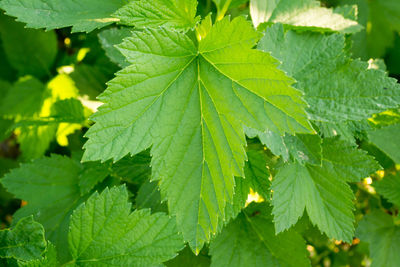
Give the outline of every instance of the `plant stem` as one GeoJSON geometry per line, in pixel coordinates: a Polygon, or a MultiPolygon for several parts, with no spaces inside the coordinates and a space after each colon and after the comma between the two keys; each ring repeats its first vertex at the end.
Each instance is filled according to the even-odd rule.
{"type": "Polygon", "coordinates": [[[227,0],[221,10],[218,11],[218,15],[216,20],[218,21],[223,19],[232,1],[233,0],[227,0]]]}

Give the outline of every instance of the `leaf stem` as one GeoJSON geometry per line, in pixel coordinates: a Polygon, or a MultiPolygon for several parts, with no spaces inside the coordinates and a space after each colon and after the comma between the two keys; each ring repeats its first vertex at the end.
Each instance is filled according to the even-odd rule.
{"type": "Polygon", "coordinates": [[[222,20],[224,18],[225,14],[227,11],[232,1],[233,0],[227,0],[221,10],[218,11],[218,13],[216,21],[222,20]]]}

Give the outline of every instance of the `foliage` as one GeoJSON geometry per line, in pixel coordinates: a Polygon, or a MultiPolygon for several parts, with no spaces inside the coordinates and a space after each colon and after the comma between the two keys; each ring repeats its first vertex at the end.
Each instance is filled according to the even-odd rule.
{"type": "Polygon", "coordinates": [[[338,0],[334,1],[298,0],[100,0],[0,0],[0,156],[0,219],[0,266],[333,266],[398,266],[400,251],[400,86],[397,82],[400,64],[395,60],[400,43],[400,7],[397,1],[338,0]]]}

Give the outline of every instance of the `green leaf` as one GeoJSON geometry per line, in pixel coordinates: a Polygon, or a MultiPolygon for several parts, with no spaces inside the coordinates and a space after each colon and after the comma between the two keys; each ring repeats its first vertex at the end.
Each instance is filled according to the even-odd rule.
{"type": "Polygon", "coordinates": [[[164,264],[168,267],[181,267],[185,266],[196,267],[209,267],[210,265],[210,258],[202,253],[197,256],[189,249],[191,248],[186,247],[185,249],[181,251],[177,257],[165,263],[164,264]]]}
{"type": "Polygon", "coordinates": [[[323,140],[322,166],[315,166],[308,164],[304,166],[296,162],[283,165],[272,182],[273,197],[272,200],[274,218],[277,234],[293,226],[303,214],[305,209],[312,223],[319,227],[321,231],[326,233],[328,237],[351,242],[354,232],[354,216],[353,212],[354,206],[353,202],[354,196],[352,191],[346,181],[355,182],[379,169],[379,165],[369,156],[363,151],[355,149],[353,145],[347,143],[336,138],[323,140]]]}
{"type": "Polygon", "coordinates": [[[183,249],[183,244],[182,239],[176,228],[175,219],[161,213],[150,214],[150,210],[137,210],[131,213],[131,205],[128,201],[128,193],[125,187],[121,186],[110,189],[106,189],[100,194],[96,193],[89,198],[86,202],[75,210],[71,218],[69,237],[70,250],[74,263],[78,266],[90,266],[95,262],[97,266],[152,266],[174,258],[179,250],[183,249]]]}
{"type": "Polygon", "coordinates": [[[312,120],[319,122],[330,122],[335,123],[351,121],[360,121],[368,118],[372,115],[398,106],[400,102],[400,88],[395,79],[387,77],[386,73],[380,70],[368,69],[368,63],[351,59],[350,55],[345,51],[345,40],[343,35],[336,34],[330,35],[324,35],[313,33],[300,34],[289,30],[285,35],[282,25],[275,25],[267,29],[265,37],[259,42],[259,48],[264,51],[271,52],[273,56],[284,62],[280,67],[297,80],[295,87],[305,92],[305,98],[310,107],[307,111],[310,115],[312,120]]]}
{"type": "Polygon", "coordinates": [[[365,216],[357,228],[357,235],[361,240],[369,243],[370,256],[372,259],[372,263],[371,267],[396,267],[400,261],[400,254],[398,253],[400,250],[400,227],[395,225],[391,216],[382,212],[377,210],[365,216]]]}
{"type": "Polygon", "coordinates": [[[121,44],[124,38],[129,37],[131,34],[132,29],[126,28],[113,28],[107,29],[102,31],[98,36],[103,49],[104,49],[106,54],[110,59],[113,62],[117,64],[122,67],[126,67],[130,64],[126,60],[122,53],[116,48],[116,45],[121,44]]]}
{"type": "Polygon", "coordinates": [[[14,116],[17,122],[14,127],[18,127],[17,131],[20,132],[18,139],[23,159],[32,159],[42,157],[56,136],[60,145],[68,145],[67,135],[80,128],[85,120],[85,115],[81,102],[75,99],[70,99],[78,96],[78,91],[73,82],[66,74],[60,74],[51,80],[46,87],[36,80],[23,80],[15,85],[18,89],[18,91],[11,90],[8,97],[10,100],[9,116],[14,116]],[[11,104],[14,100],[17,104],[13,106],[11,104]],[[26,100],[19,101],[20,97],[26,100]]]}
{"type": "Polygon", "coordinates": [[[245,210],[218,235],[212,242],[210,246],[210,253],[212,257],[212,262],[211,266],[215,267],[222,266],[276,266],[310,266],[304,239],[296,231],[290,230],[276,235],[273,222],[272,221],[271,210],[265,202],[257,205],[251,205],[245,210]],[[287,255],[290,251],[290,256],[287,255]]]}
{"type": "Polygon", "coordinates": [[[226,12],[231,8],[239,6],[248,2],[248,0],[213,0],[217,8],[217,13],[218,11],[217,17],[222,19],[226,12]]]}
{"type": "MultiPolygon", "coordinates": [[[[50,70],[57,54],[57,38],[55,32],[46,32],[38,30],[25,29],[23,24],[15,22],[13,19],[0,13],[0,35],[3,43],[3,47],[8,60],[13,68],[17,69],[21,76],[29,74],[41,77],[50,75],[50,70]]],[[[0,1],[0,8],[4,1],[0,1]]]]}
{"type": "Polygon", "coordinates": [[[111,168],[111,162],[103,163],[103,164],[99,162],[86,162],[88,163],[83,163],[84,170],[80,173],[79,178],[79,186],[82,197],[83,196],[90,192],[97,184],[101,182],[108,176],[109,176],[112,171],[111,168]]]}
{"type": "Polygon", "coordinates": [[[34,260],[28,261],[18,261],[18,266],[21,267],[52,267],[59,266],[59,264],[57,258],[57,252],[55,246],[49,242],[48,242],[47,246],[47,250],[43,258],[41,259],[34,260]]]}
{"type": "Polygon", "coordinates": [[[232,202],[234,187],[234,176],[243,176],[243,167],[246,157],[244,146],[246,142],[242,124],[263,131],[268,129],[280,134],[312,131],[303,109],[305,104],[301,98],[301,93],[290,86],[293,81],[276,68],[277,62],[269,54],[252,49],[260,36],[244,18],[240,17],[230,22],[228,18],[216,23],[200,42],[198,47],[185,35],[174,31],[149,29],[142,32],[135,32],[118,47],[132,65],[120,71],[99,99],[105,103],[92,118],[96,123],[87,131],[88,140],[83,160],[106,160],[113,158],[115,162],[129,153],[133,155],[151,146],[153,179],[160,180],[162,195],[167,197],[170,213],[177,216],[178,226],[184,237],[197,252],[217,229],[218,221],[225,218],[224,210],[227,203],[232,202]]]}
{"type": "Polygon", "coordinates": [[[369,131],[368,133],[368,137],[371,143],[372,143],[385,153],[397,163],[400,163],[400,124],[396,124],[369,131]]]}
{"type": "Polygon", "coordinates": [[[292,158],[303,164],[307,163],[313,165],[321,165],[322,149],[321,145],[322,141],[321,137],[317,135],[303,134],[299,134],[295,136],[285,135],[284,142],[288,150],[291,157],[292,158]]]}
{"type": "Polygon", "coordinates": [[[281,136],[273,132],[269,131],[263,132],[248,128],[245,133],[251,138],[258,137],[263,145],[264,144],[274,154],[281,157],[286,162],[290,160],[292,161],[295,160],[303,164],[307,163],[315,165],[321,165],[321,150],[322,152],[321,143],[322,141],[320,136],[316,135],[304,134],[298,134],[294,136],[290,135],[281,136]]]}
{"type": "Polygon", "coordinates": [[[193,0],[144,0],[140,1],[132,1],[115,12],[113,16],[121,21],[118,23],[129,26],[134,26],[138,28],[155,28],[162,26],[166,28],[184,31],[194,28],[197,23],[200,19],[200,17],[196,17],[197,1],[193,0]]]}
{"type": "Polygon", "coordinates": [[[252,129],[247,127],[245,130],[246,135],[250,138],[254,138],[258,137],[259,138],[261,143],[271,150],[272,153],[278,156],[281,156],[284,161],[288,161],[289,157],[289,152],[284,141],[284,137],[274,132],[268,130],[263,132],[252,129]]]}
{"type": "Polygon", "coordinates": [[[264,200],[270,200],[270,187],[271,183],[269,179],[269,172],[267,168],[266,160],[266,156],[263,151],[250,150],[247,153],[248,160],[247,161],[244,168],[244,177],[235,177],[235,191],[232,204],[231,203],[227,203],[225,211],[227,219],[220,222],[220,228],[219,233],[226,224],[230,222],[230,219],[236,218],[239,213],[245,208],[248,197],[251,191],[258,193],[264,200]]]}
{"type": "MultiPolygon", "coordinates": [[[[242,189],[244,183],[248,188],[247,193],[248,195],[250,187],[254,192],[260,193],[258,194],[268,200],[270,196],[270,185],[271,183],[269,179],[270,174],[267,168],[266,154],[262,151],[251,150],[247,152],[248,161],[246,163],[244,170],[244,175],[245,173],[244,179],[241,179],[242,183],[242,189]]],[[[246,199],[247,201],[247,194],[246,199]]],[[[238,184],[235,185],[238,186],[238,184]]]]}
{"type": "Polygon", "coordinates": [[[351,38],[355,45],[352,51],[355,57],[360,57],[365,60],[372,58],[383,58],[387,49],[393,47],[396,33],[400,33],[400,3],[396,0],[377,0],[373,1],[363,0],[342,0],[339,2],[346,4],[358,4],[359,23],[368,29],[356,34],[351,38]]]}
{"type": "Polygon", "coordinates": [[[29,203],[15,213],[15,220],[30,215],[34,215],[36,221],[42,224],[46,231],[46,236],[51,242],[55,244],[61,257],[65,258],[67,249],[66,245],[67,241],[67,233],[69,218],[74,208],[85,199],[81,197],[79,185],[79,175],[82,170],[82,166],[78,162],[66,157],[53,155],[49,158],[40,158],[30,163],[22,164],[20,168],[14,169],[2,179],[2,183],[10,193],[14,194],[18,198],[25,200],[29,203]]]}
{"type": "Polygon", "coordinates": [[[383,179],[373,184],[378,194],[389,200],[392,203],[400,207],[400,174],[398,173],[395,175],[385,175],[383,179]]]}
{"type": "Polygon", "coordinates": [[[326,32],[338,31],[344,33],[354,33],[360,31],[363,27],[359,25],[355,20],[348,19],[337,13],[332,9],[321,7],[319,1],[311,0],[294,1],[290,0],[250,0],[250,11],[253,23],[256,27],[260,24],[265,22],[276,23],[282,23],[288,26],[288,28],[326,32]]]}
{"type": "Polygon", "coordinates": [[[69,75],[71,77],[82,95],[87,95],[94,100],[100,93],[104,91],[106,87],[106,83],[109,79],[108,75],[102,70],[100,66],[96,65],[90,65],[82,63],[74,67],[74,71],[69,75]]]}
{"type": "Polygon", "coordinates": [[[21,118],[32,117],[36,113],[40,112],[45,94],[46,87],[38,79],[31,77],[24,77],[18,81],[9,89],[7,94],[5,94],[2,100],[0,108],[0,114],[12,118],[21,118]]]}
{"type": "Polygon", "coordinates": [[[26,23],[28,28],[44,28],[48,30],[72,26],[72,32],[89,32],[98,28],[104,27],[116,21],[111,16],[114,12],[128,2],[127,0],[82,0],[78,1],[48,0],[2,0],[0,3],[0,8],[4,9],[9,16],[17,17],[18,21],[26,23]]]}
{"type": "Polygon", "coordinates": [[[0,231],[0,258],[13,258],[19,260],[34,260],[40,258],[46,247],[46,243],[44,235],[44,230],[42,225],[34,221],[32,216],[28,217],[20,219],[13,229],[6,229],[0,231]]]}
{"type": "Polygon", "coordinates": [[[131,156],[127,156],[117,162],[113,164],[112,169],[113,176],[117,177],[128,182],[136,184],[141,184],[146,181],[150,180],[151,174],[151,166],[150,168],[151,159],[150,155],[148,151],[144,151],[132,157],[131,156]]]}
{"type": "Polygon", "coordinates": [[[136,202],[136,208],[139,209],[151,209],[152,212],[168,212],[168,209],[164,202],[162,202],[159,188],[156,181],[153,182],[147,181],[142,184],[137,193],[137,196],[135,200],[136,202]]]}

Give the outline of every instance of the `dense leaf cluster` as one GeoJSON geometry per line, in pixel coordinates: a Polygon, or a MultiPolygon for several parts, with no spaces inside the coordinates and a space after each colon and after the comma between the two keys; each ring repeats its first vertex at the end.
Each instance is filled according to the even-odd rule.
{"type": "Polygon", "coordinates": [[[3,225],[0,235],[0,265],[13,266],[352,266],[400,266],[400,87],[396,79],[400,73],[400,3],[396,0],[344,0],[319,2],[314,0],[62,0],[0,0],[0,67],[0,176],[0,213],[3,225]]]}

